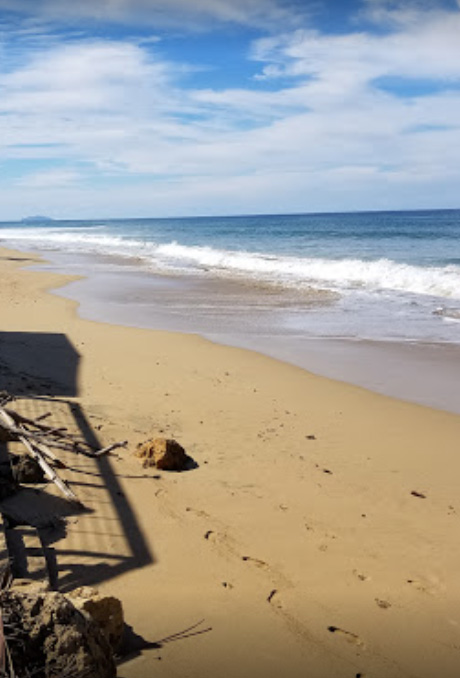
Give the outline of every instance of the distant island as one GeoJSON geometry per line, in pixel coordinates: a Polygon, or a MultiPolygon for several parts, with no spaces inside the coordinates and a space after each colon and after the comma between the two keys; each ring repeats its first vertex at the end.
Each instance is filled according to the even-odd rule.
{"type": "Polygon", "coordinates": [[[22,223],[32,223],[49,222],[54,220],[51,217],[39,215],[33,215],[35,216],[30,216],[26,217],[21,220],[22,223]]]}

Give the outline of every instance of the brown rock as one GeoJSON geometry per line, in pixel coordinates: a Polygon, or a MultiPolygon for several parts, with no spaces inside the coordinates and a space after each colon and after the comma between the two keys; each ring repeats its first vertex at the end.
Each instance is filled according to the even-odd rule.
{"type": "Polygon", "coordinates": [[[96,589],[89,587],[80,587],[69,594],[70,599],[77,609],[89,615],[93,621],[97,623],[114,652],[118,650],[121,644],[124,627],[124,619],[122,605],[120,600],[112,596],[106,596],[100,595],[96,589]]]}
{"type": "Polygon", "coordinates": [[[74,678],[89,676],[93,678],[114,678],[117,674],[110,646],[101,630],[91,617],[81,613],[68,598],[57,592],[42,593],[24,592],[11,590],[0,593],[0,604],[7,639],[11,635],[9,646],[16,675],[33,675],[39,678],[57,678],[65,675],[74,678]]]}
{"type": "Polygon", "coordinates": [[[162,470],[179,471],[184,470],[189,464],[191,460],[178,442],[173,439],[157,438],[139,444],[135,455],[144,460],[142,465],[146,468],[152,466],[162,470]]]}

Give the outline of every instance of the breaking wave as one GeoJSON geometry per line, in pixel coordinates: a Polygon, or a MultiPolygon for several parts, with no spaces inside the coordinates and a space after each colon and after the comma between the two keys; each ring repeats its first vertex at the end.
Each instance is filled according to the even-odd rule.
{"type": "Polygon", "coordinates": [[[189,246],[176,242],[160,243],[124,235],[108,234],[102,225],[83,228],[62,227],[0,228],[0,241],[7,246],[28,247],[44,250],[54,250],[113,256],[134,259],[156,272],[203,274],[261,282],[267,282],[291,288],[314,287],[342,292],[359,289],[371,291],[395,291],[455,299],[460,299],[460,266],[455,264],[435,267],[425,267],[402,263],[385,258],[370,260],[355,258],[332,259],[311,257],[281,256],[269,253],[219,249],[208,246],[189,246]]]}

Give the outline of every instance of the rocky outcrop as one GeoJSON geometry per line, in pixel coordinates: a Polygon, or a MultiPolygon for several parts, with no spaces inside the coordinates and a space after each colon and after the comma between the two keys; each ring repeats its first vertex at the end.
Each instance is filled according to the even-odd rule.
{"type": "Polygon", "coordinates": [[[161,470],[176,471],[181,471],[191,467],[193,461],[178,442],[173,439],[160,438],[156,438],[137,445],[136,456],[143,459],[143,466],[146,468],[153,466],[161,470]]]}
{"type": "Polygon", "coordinates": [[[84,586],[77,589],[68,594],[72,602],[78,610],[90,616],[93,621],[97,624],[114,652],[118,650],[121,644],[124,627],[124,616],[121,601],[115,597],[102,595],[95,589],[91,587],[84,586]]]}
{"type": "Polygon", "coordinates": [[[0,605],[8,646],[15,675],[20,676],[34,675],[38,678],[61,678],[65,676],[69,678],[113,678],[116,674],[112,650],[104,633],[91,616],[79,610],[70,599],[57,592],[35,592],[25,588],[24,591],[15,590],[3,591],[0,595],[0,605]]]}

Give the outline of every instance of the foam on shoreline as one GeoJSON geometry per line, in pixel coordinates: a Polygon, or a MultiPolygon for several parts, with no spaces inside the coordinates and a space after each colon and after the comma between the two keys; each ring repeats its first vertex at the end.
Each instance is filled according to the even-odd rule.
{"type": "MultiPolygon", "coordinates": [[[[346,331],[350,313],[337,308],[337,298],[325,291],[305,290],[300,294],[267,286],[247,286],[242,282],[197,279],[183,276],[163,277],[120,266],[119,261],[108,260],[99,270],[88,259],[83,258],[74,270],[90,274],[81,280],[58,290],[58,294],[78,302],[80,315],[85,318],[140,328],[199,334],[218,343],[253,350],[303,368],[320,375],[354,384],[382,394],[460,414],[460,344],[452,342],[403,340],[400,336],[384,341],[378,337],[334,336],[334,330],[346,331]]],[[[44,268],[60,271],[66,268],[67,258],[53,255],[54,264],[44,268]]]]}

